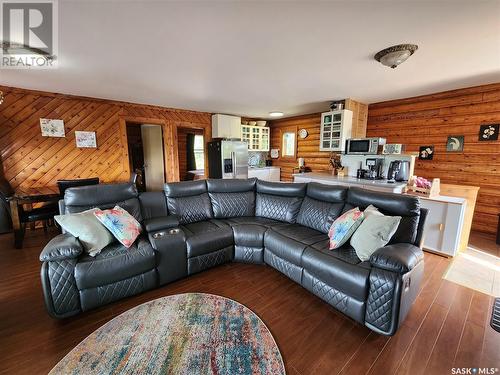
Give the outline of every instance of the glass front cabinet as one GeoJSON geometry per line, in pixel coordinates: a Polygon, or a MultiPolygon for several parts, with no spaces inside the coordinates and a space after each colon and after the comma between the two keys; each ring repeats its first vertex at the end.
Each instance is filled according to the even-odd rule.
{"type": "Polygon", "coordinates": [[[337,151],[341,152],[345,151],[345,144],[347,139],[351,137],[352,129],[352,121],[353,113],[349,110],[342,110],[338,111],[334,111],[326,112],[321,114],[320,146],[320,151],[337,151]]]}
{"type": "Polygon", "coordinates": [[[263,126],[258,126],[246,125],[242,124],[241,127],[241,140],[247,142],[249,151],[269,151],[270,143],[270,131],[269,127],[263,126]]]}

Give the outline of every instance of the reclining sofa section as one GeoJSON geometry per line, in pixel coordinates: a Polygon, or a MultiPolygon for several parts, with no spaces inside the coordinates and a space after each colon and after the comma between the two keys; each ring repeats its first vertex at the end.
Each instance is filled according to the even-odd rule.
{"type": "Polygon", "coordinates": [[[408,312],[418,292],[424,269],[423,253],[421,249],[422,235],[426,213],[416,197],[375,192],[361,189],[317,184],[272,183],[250,179],[246,180],[215,180],[167,183],[164,192],[138,193],[133,184],[98,185],[68,189],[59,207],[63,213],[79,212],[94,207],[107,208],[118,204],[140,221],[145,231],[131,248],[127,249],[117,243],[110,244],[95,258],[86,255],[80,242],[69,234],[61,234],[50,241],[40,254],[42,284],[48,313],[55,318],[64,318],[159,286],[218,265],[232,261],[269,265],[284,274],[346,315],[377,332],[386,335],[394,334],[408,312]],[[333,251],[328,249],[328,230],[332,222],[344,212],[354,207],[366,208],[371,203],[384,214],[401,216],[402,220],[390,243],[376,251],[368,261],[362,262],[348,243],[333,251]]]}

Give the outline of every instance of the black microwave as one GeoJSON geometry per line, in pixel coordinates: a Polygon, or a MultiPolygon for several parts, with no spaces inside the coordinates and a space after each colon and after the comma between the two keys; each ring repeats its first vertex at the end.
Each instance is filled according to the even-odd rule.
{"type": "Polygon", "coordinates": [[[359,155],[374,155],[378,154],[379,147],[383,146],[386,142],[386,138],[367,138],[351,139],[353,138],[346,140],[346,154],[359,155]]]}

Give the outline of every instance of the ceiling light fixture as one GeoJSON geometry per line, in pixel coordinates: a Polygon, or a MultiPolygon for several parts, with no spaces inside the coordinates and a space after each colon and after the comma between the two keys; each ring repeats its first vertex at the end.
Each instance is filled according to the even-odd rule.
{"type": "Polygon", "coordinates": [[[275,111],[271,111],[273,112],[269,112],[269,116],[272,117],[281,117],[285,114],[283,112],[275,111]]]}
{"type": "Polygon", "coordinates": [[[413,44],[400,44],[382,50],[375,54],[374,59],[386,66],[393,68],[393,69],[408,59],[418,48],[418,46],[413,44]]]}

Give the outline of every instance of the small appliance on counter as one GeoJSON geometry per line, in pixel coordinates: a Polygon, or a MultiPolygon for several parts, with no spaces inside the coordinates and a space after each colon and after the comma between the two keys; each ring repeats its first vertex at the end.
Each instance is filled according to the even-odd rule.
{"type": "Polygon", "coordinates": [[[405,149],[405,146],[402,144],[388,144],[386,143],[383,147],[382,154],[387,155],[398,155],[403,153],[405,149]]]}
{"type": "Polygon", "coordinates": [[[248,160],[249,156],[247,143],[242,141],[227,140],[219,139],[208,143],[209,178],[224,178],[222,179],[248,178],[248,160]]]}
{"type": "Polygon", "coordinates": [[[410,161],[395,160],[390,163],[387,178],[389,183],[408,181],[409,177],[410,161]]]}
{"type": "Polygon", "coordinates": [[[346,144],[346,154],[355,155],[377,155],[381,146],[385,145],[386,141],[386,138],[360,138],[356,139],[352,137],[351,139],[347,139],[346,144]]]}
{"type": "Polygon", "coordinates": [[[366,165],[368,169],[365,173],[363,178],[367,179],[372,180],[382,179],[383,178],[381,174],[382,170],[383,161],[382,159],[374,158],[369,158],[367,159],[366,160],[366,165]]]}

